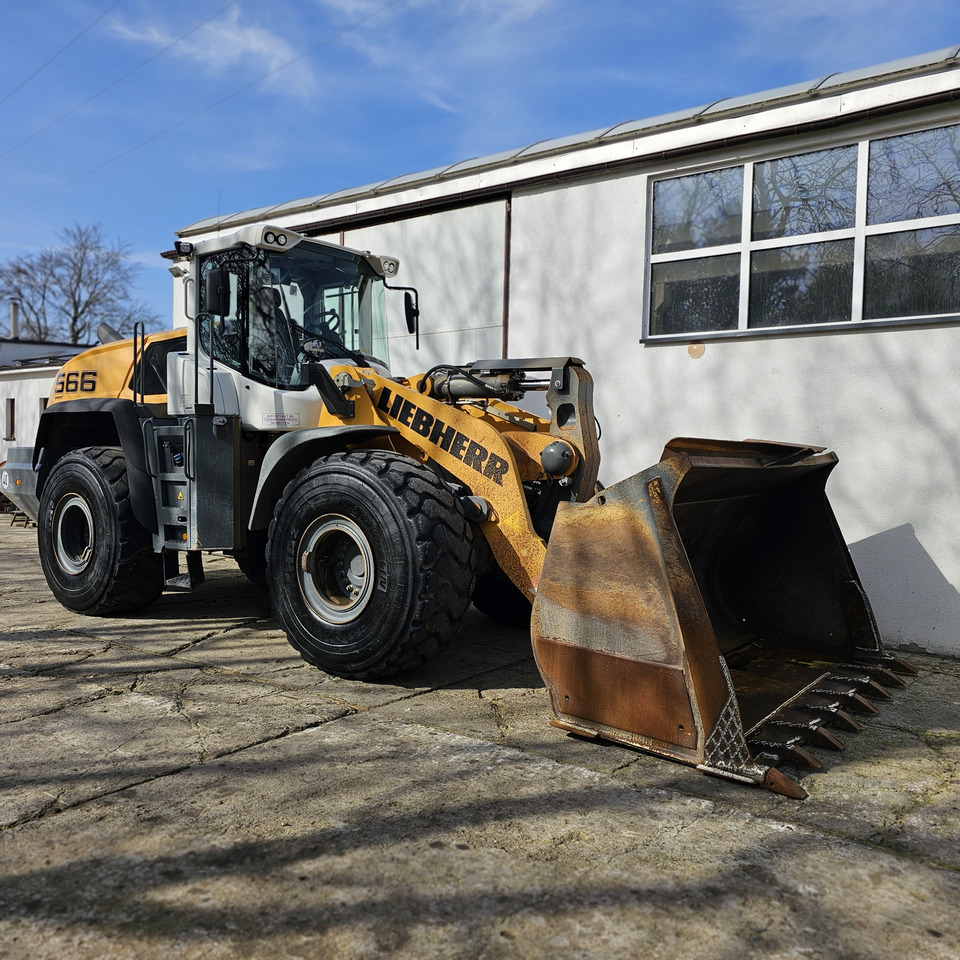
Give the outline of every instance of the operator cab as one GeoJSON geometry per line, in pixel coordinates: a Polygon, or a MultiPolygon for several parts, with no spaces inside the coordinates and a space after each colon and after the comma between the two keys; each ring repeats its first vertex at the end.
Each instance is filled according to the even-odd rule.
{"type": "Polygon", "coordinates": [[[306,365],[319,361],[346,360],[389,368],[384,284],[384,277],[396,273],[398,262],[304,238],[292,232],[262,228],[254,241],[203,254],[199,257],[199,339],[201,348],[209,354],[211,346],[214,359],[269,387],[284,390],[304,390],[311,384],[306,365]]]}

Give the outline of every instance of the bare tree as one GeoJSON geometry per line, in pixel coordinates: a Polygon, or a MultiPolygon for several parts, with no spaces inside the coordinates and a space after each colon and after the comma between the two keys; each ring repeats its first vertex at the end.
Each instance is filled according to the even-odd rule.
{"type": "Polygon", "coordinates": [[[131,331],[136,322],[143,321],[148,328],[156,325],[159,317],[150,313],[143,302],[134,299],[132,291],[136,268],[130,261],[127,247],[118,240],[108,242],[100,224],[86,225],[73,224],[58,235],[61,245],[8,261],[0,266],[0,295],[6,300],[17,299],[21,306],[21,336],[31,339],[77,343],[92,342],[98,323],[105,321],[122,333],[131,331]]]}

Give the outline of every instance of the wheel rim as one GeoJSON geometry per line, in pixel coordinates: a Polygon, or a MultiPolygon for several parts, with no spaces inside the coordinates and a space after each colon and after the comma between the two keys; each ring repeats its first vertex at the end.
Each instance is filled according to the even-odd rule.
{"type": "Polygon", "coordinates": [[[53,546],[56,559],[61,568],[70,575],[79,575],[86,569],[92,560],[95,540],[93,520],[89,506],[83,498],[76,494],[70,494],[61,500],[57,507],[53,533],[53,546]]]}
{"type": "Polygon", "coordinates": [[[311,611],[321,620],[339,624],[350,622],[361,614],[370,601],[375,575],[372,550],[366,536],[356,523],[341,515],[326,515],[311,522],[300,539],[298,573],[301,592],[311,611]]]}

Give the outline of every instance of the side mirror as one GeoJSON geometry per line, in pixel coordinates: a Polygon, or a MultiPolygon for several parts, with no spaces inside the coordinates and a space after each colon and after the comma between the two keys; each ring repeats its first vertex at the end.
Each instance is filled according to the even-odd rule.
{"type": "Polygon", "coordinates": [[[406,324],[409,333],[416,333],[415,348],[418,351],[420,347],[419,336],[419,317],[420,313],[416,291],[412,291],[408,290],[404,296],[404,304],[406,324]]]}
{"type": "Polygon", "coordinates": [[[404,308],[406,324],[408,333],[413,334],[418,328],[419,308],[411,292],[407,291],[404,296],[404,308]]]}
{"type": "Polygon", "coordinates": [[[226,316],[229,311],[230,290],[227,275],[224,270],[215,268],[206,272],[204,276],[204,290],[205,312],[222,317],[226,316]]]}
{"type": "Polygon", "coordinates": [[[408,333],[416,335],[415,347],[419,351],[419,318],[420,314],[418,296],[416,289],[411,287],[392,286],[384,281],[383,285],[386,290],[404,290],[404,308],[405,320],[408,333]]]}

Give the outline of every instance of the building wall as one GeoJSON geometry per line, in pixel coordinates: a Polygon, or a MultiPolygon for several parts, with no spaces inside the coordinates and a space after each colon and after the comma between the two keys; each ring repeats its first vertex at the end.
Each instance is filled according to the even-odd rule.
{"type": "Polygon", "coordinates": [[[6,461],[9,447],[32,446],[38,428],[40,415],[49,396],[58,367],[0,371],[0,461],[6,461]],[[15,420],[13,436],[9,429],[8,414],[11,400],[14,404],[15,420]]]}
{"type": "Polygon", "coordinates": [[[955,374],[956,327],[952,324],[860,329],[828,333],[791,332],[781,336],[646,344],[639,342],[644,305],[645,173],[515,193],[513,205],[509,352],[518,356],[543,351],[581,356],[597,381],[597,413],[603,429],[601,478],[609,484],[657,462],[664,441],[679,435],[742,439],[750,437],[825,445],[838,451],[840,464],[828,483],[828,492],[887,641],[960,654],[960,544],[949,506],[960,497],[960,460],[955,411],[960,408],[960,384],[955,374]]]}
{"type": "MultiPolygon", "coordinates": [[[[841,463],[828,482],[828,493],[888,643],[960,654],[960,536],[947,507],[960,499],[960,457],[954,411],[960,408],[960,383],[954,373],[955,326],[951,323],[790,332],[750,337],[641,342],[647,298],[648,179],[681,167],[662,164],[513,192],[510,215],[507,352],[510,356],[571,355],[583,358],[596,381],[596,409],[603,431],[601,480],[613,483],[658,461],[664,442],[675,436],[770,439],[821,445],[838,451],[841,463]]],[[[501,200],[329,235],[328,239],[401,258],[400,283],[419,287],[422,311],[421,352],[417,354],[404,328],[399,294],[391,303],[391,357],[396,374],[414,373],[441,362],[462,362],[501,354],[505,204],[501,200]]]]}
{"type": "MultiPolygon", "coordinates": [[[[888,643],[960,655],[960,529],[951,509],[960,494],[960,459],[956,422],[960,385],[954,371],[960,279],[960,136],[946,159],[945,189],[936,206],[870,221],[866,182],[872,137],[893,137],[941,124],[957,124],[955,105],[910,107],[957,89],[956,71],[946,69],[926,76],[846,79],[850,87],[831,91],[829,80],[800,99],[722,107],[725,113],[638,127],[633,139],[590,140],[541,158],[480,161],[461,176],[447,173],[318,204],[292,205],[270,221],[323,234],[316,218],[328,214],[331,223],[361,218],[393,221],[329,234],[327,238],[401,258],[400,283],[420,288],[424,347],[417,355],[403,329],[400,297],[392,303],[392,365],[398,374],[499,354],[504,340],[510,357],[579,355],[595,377],[597,414],[603,428],[601,480],[612,483],[658,461],[663,444],[673,436],[772,439],[827,446],[841,458],[826,488],[888,643]],[[712,254],[740,257],[739,308],[730,333],[717,328],[658,339],[650,291],[654,268],[678,257],[651,250],[651,204],[656,181],[724,167],[744,165],[742,234],[712,254]],[[765,161],[856,144],[855,222],[813,227],[807,237],[750,239],[750,177],[766,175],[765,161]],[[843,242],[854,251],[852,308],[829,327],[750,329],[754,252],[843,242]],[[912,232],[941,246],[937,254],[955,273],[944,286],[947,306],[936,319],[923,309],[911,320],[865,325],[865,254],[874,238],[912,232]],[[399,211],[495,188],[510,192],[510,206],[494,200],[420,216],[399,211]]],[[[924,160],[907,162],[895,151],[898,178],[922,182],[924,160]]],[[[678,259],[699,257],[696,236],[678,259]]]]}
{"type": "Polygon", "coordinates": [[[500,200],[348,231],[324,238],[378,254],[399,256],[402,266],[395,284],[416,287],[420,296],[421,314],[420,350],[416,351],[414,339],[407,334],[403,314],[403,299],[400,293],[387,294],[390,358],[393,371],[399,375],[416,373],[440,363],[462,363],[482,358],[500,357],[502,349],[504,293],[504,251],[507,210],[506,201],[500,200]]]}

